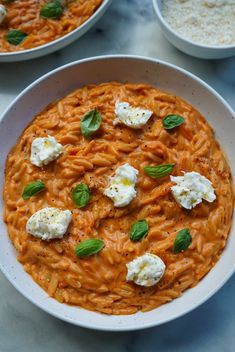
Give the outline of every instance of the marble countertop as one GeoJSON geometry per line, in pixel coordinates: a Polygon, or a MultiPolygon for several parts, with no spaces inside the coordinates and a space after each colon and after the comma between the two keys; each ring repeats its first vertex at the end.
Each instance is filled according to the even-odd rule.
{"type": "MultiPolygon", "coordinates": [[[[14,289],[4,276],[0,273],[0,352],[49,352],[53,351],[80,352],[106,351],[111,352],[163,352],[167,351],[180,352],[192,351],[197,352],[234,352],[235,338],[234,330],[235,322],[235,309],[233,304],[235,295],[235,276],[210,300],[197,309],[183,317],[167,324],[158,327],[136,332],[116,333],[97,332],[72,326],[48,315],[30,303],[14,289]]],[[[30,83],[45,73],[68,62],[91,56],[110,54],[134,54],[150,56],[164,60],[189,70],[204,80],[217,90],[229,103],[235,110],[235,58],[215,61],[200,60],[188,56],[180,52],[168,43],[163,36],[157,23],[153,10],[151,0],[113,0],[112,4],[102,19],[85,35],[79,40],[65,49],[46,57],[25,62],[5,64],[0,64],[0,114],[5,109],[18,93],[30,83]]]]}

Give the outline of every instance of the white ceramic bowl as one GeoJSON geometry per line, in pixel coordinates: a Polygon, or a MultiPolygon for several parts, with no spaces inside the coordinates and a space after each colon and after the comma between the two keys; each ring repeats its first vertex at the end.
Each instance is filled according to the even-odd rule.
{"type": "Polygon", "coordinates": [[[111,4],[112,0],[103,0],[102,4],[90,18],[77,28],[64,36],[59,38],[44,45],[39,46],[31,49],[20,51],[5,53],[0,53],[0,62],[11,62],[22,61],[36,58],[41,57],[61,49],[70,44],[79,38],[87,32],[101,17],[105,12],[110,4],[111,4]]]}
{"type": "Polygon", "coordinates": [[[184,38],[173,29],[163,17],[161,11],[163,0],[153,0],[153,6],[155,10],[159,24],[163,32],[163,33],[170,43],[183,52],[192,56],[204,59],[217,59],[229,57],[235,55],[235,45],[217,46],[199,44],[184,38]]]}
{"type": "MultiPolygon", "coordinates": [[[[134,82],[145,82],[164,90],[178,95],[189,102],[203,114],[216,131],[216,135],[228,157],[233,174],[235,174],[235,130],[234,113],[225,101],[211,88],[205,83],[191,74],[173,65],[156,60],[139,57],[125,56],[107,56],[82,60],[66,65],[47,74],[33,83],[18,96],[4,114],[0,127],[1,150],[0,155],[0,193],[2,194],[5,161],[8,153],[23,130],[38,112],[39,112],[49,103],[64,96],[78,87],[92,83],[99,83],[112,80],[134,82]]],[[[8,237],[6,226],[0,218],[0,268],[9,280],[26,298],[47,312],[65,321],[81,326],[95,329],[116,331],[141,329],[158,325],[176,318],[192,310],[204,302],[218,290],[228,279],[234,271],[235,265],[235,230],[233,226],[227,245],[220,260],[204,279],[194,288],[188,290],[180,297],[171,302],[149,312],[125,316],[109,316],[62,304],[51,298],[39,287],[23,269],[22,265],[17,262],[16,253],[8,237]]],[[[0,203],[0,212],[3,213],[3,203],[1,198],[0,203]]]]}

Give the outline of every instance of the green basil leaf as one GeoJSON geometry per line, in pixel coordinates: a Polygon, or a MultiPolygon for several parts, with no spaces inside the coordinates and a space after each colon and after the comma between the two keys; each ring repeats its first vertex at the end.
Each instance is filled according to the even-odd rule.
{"type": "Polygon", "coordinates": [[[19,30],[11,29],[13,30],[11,30],[7,33],[6,38],[9,43],[13,45],[17,45],[21,43],[25,38],[27,35],[27,34],[19,30]]]}
{"type": "Polygon", "coordinates": [[[85,240],[76,246],[75,251],[76,256],[81,257],[85,257],[93,255],[97,253],[104,247],[104,243],[102,240],[96,239],[88,239],[86,240],[85,240]]]}
{"type": "Polygon", "coordinates": [[[189,229],[186,228],[179,231],[178,232],[175,239],[174,243],[173,250],[174,253],[178,253],[187,249],[191,243],[192,241],[192,237],[190,233],[189,229]]]}
{"type": "Polygon", "coordinates": [[[3,0],[4,3],[11,3],[15,1],[16,0],[3,0]]]}
{"type": "Polygon", "coordinates": [[[173,114],[165,117],[162,121],[162,123],[165,129],[172,129],[179,126],[185,122],[185,118],[179,115],[175,115],[173,114]]]}
{"type": "Polygon", "coordinates": [[[133,241],[138,241],[140,240],[147,235],[149,228],[148,224],[146,220],[140,220],[131,225],[130,235],[130,239],[133,241]]]}
{"type": "Polygon", "coordinates": [[[150,177],[155,178],[161,178],[166,176],[170,174],[172,171],[175,165],[176,164],[162,164],[160,165],[154,166],[150,166],[144,167],[144,169],[145,173],[149,175],[150,177]]]}
{"type": "Polygon", "coordinates": [[[47,18],[56,19],[60,18],[63,13],[64,9],[62,5],[59,1],[53,1],[46,4],[41,8],[40,12],[40,16],[44,18],[47,18]]]}
{"type": "Polygon", "coordinates": [[[22,196],[23,199],[26,200],[40,192],[44,190],[45,189],[45,185],[42,181],[38,180],[36,181],[35,181],[26,185],[23,191],[22,196]]]}
{"type": "Polygon", "coordinates": [[[94,109],[89,112],[82,118],[80,123],[81,133],[87,138],[89,137],[99,129],[101,124],[102,119],[101,114],[96,110],[98,109],[94,109]]]}
{"type": "Polygon", "coordinates": [[[75,186],[72,191],[72,198],[77,207],[81,208],[86,206],[90,199],[90,192],[89,187],[85,184],[82,183],[75,186]]]}

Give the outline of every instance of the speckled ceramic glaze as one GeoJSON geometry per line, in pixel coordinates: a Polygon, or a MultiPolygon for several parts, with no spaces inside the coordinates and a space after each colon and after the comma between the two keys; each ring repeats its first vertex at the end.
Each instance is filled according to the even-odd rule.
{"type": "Polygon", "coordinates": [[[0,53],[0,62],[13,62],[27,60],[37,58],[49,54],[65,47],[73,42],[79,38],[87,32],[101,17],[107,9],[110,4],[112,0],[104,0],[100,7],[99,7],[91,17],[80,26],[74,30],[56,40],[50,42],[44,45],[39,46],[34,48],[21,51],[5,53],[0,53]]]}
{"type": "MultiPolygon", "coordinates": [[[[128,56],[107,56],[87,59],[72,63],[55,70],[39,79],[22,92],[10,106],[5,113],[0,125],[1,152],[0,159],[0,178],[1,194],[4,177],[4,168],[7,155],[10,149],[15,143],[22,131],[35,115],[49,103],[60,98],[79,87],[91,83],[99,83],[112,80],[135,82],[145,82],[172,93],[179,95],[190,103],[201,112],[216,131],[216,136],[220,142],[228,158],[233,174],[235,174],[235,141],[234,137],[235,133],[234,113],[224,100],[211,88],[205,83],[188,72],[173,65],[152,59],[128,56]]],[[[162,324],[178,317],[192,310],[205,301],[217,291],[228,279],[234,271],[235,265],[234,249],[235,245],[235,230],[233,225],[227,245],[220,260],[204,279],[194,288],[187,291],[179,298],[152,311],[126,316],[109,316],[62,304],[51,298],[25,273],[21,264],[17,262],[16,253],[8,237],[5,225],[1,218],[0,223],[0,268],[13,285],[26,297],[32,302],[47,312],[61,319],[74,324],[95,329],[116,331],[141,329],[162,324]]],[[[1,199],[0,204],[0,211],[3,212],[3,203],[1,199]]]]}

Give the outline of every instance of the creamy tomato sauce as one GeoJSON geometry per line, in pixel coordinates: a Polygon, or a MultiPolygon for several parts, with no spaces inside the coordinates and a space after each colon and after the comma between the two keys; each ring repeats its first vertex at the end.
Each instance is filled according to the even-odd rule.
{"type": "Polygon", "coordinates": [[[74,30],[91,17],[101,4],[102,4],[103,0],[66,0],[60,2],[65,5],[63,13],[61,17],[57,19],[47,18],[40,17],[40,9],[46,4],[52,1],[38,0],[15,0],[12,2],[7,3],[2,0],[0,0],[0,4],[4,5],[7,11],[7,15],[5,21],[0,26],[0,52],[11,52],[29,49],[46,44],[63,36],[74,30]],[[21,43],[17,45],[13,45],[7,41],[7,33],[13,29],[20,30],[27,35],[21,43]]]}
{"type": "Polygon", "coordinates": [[[18,259],[36,282],[52,297],[61,302],[109,314],[132,314],[139,310],[148,311],[176,298],[185,290],[196,285],[218,260],[225,245],[230,229],[234,203],[231,173],[223,152],[214,136],[213,130],[197,110],[180,98],[144,84],[123,84],[112,82],[80,88],[66,97],[50,105],[36,117],[24,131],[9,155],[6,166],[6,175],[4,191],[5,209],[5,219],[10,237],[18,253],[18,259]],[[217,198],[213,203],[204,201],[191,210],[185,210],[178,205],[169,190],[172,185],[169,176],[158,179],[151,179],[142,169],[148,165],[157,165],[165,163],[175,163],[172,175],[181,176],[183,171],[195,171],[206,177],[212,182],[217,198]],[[43,207],[53,207],[72,210],[73,219],[67,234],[61,240],[43,241],[26,233],[26,222],[31,215],[43,207]],[[116,168],[127,162],[139,171],[138,181],[136,185],[137,195],[130,204],[122,208],[115,208],[112,201],[102,193],[108,184],[108,176],[114,175],[116,168]],[[126,281],[127,263],[147,252],[158,255],[165,262],[166,270],[161,280],[153,287],[141,287],[126,281]],[[64,152],[57,160],[42,168],[38,168],[30,163],[30,150],[32,141],[37,137],[44,137],[48,135],[54,136],[63,146],[64,152]],[[135,130],[123,125],[113,126],[115,104],[117,100],[128,102],[133,106],[139,106],[152,111],[153,115],[141,129],[135,130]],[[89,139],[84,138],[80,129],[80,120],[89,111],[96,107],[102,116],[101,129],[89,139]],[[92,237],[103,239],[105,246],[98,254],[83,259],[76,257],[74,249],[82,241],[92,237]],[[89,204],[84,208],[78,209],[71,199],[71,189],[80,182],[87,184],[92,192],[89,204]],[[188,249],[177,254],[173,253],[173,245],[177,231],[188,227],[192,236],[192,243],[188,249]],[[131,242],[129,234],[131,224],[140,219],[147,219],[149,226],[149,234],[138,242],[131,242]],[[26,200],[22,200],[22,192],[26,184],[39,179],[46,184],[46,190],[26,200]],[[162,125],[162,119],[169,114],[179,114],[185,118],[185,123],[171,131],[166,131],[162,125]]]}

